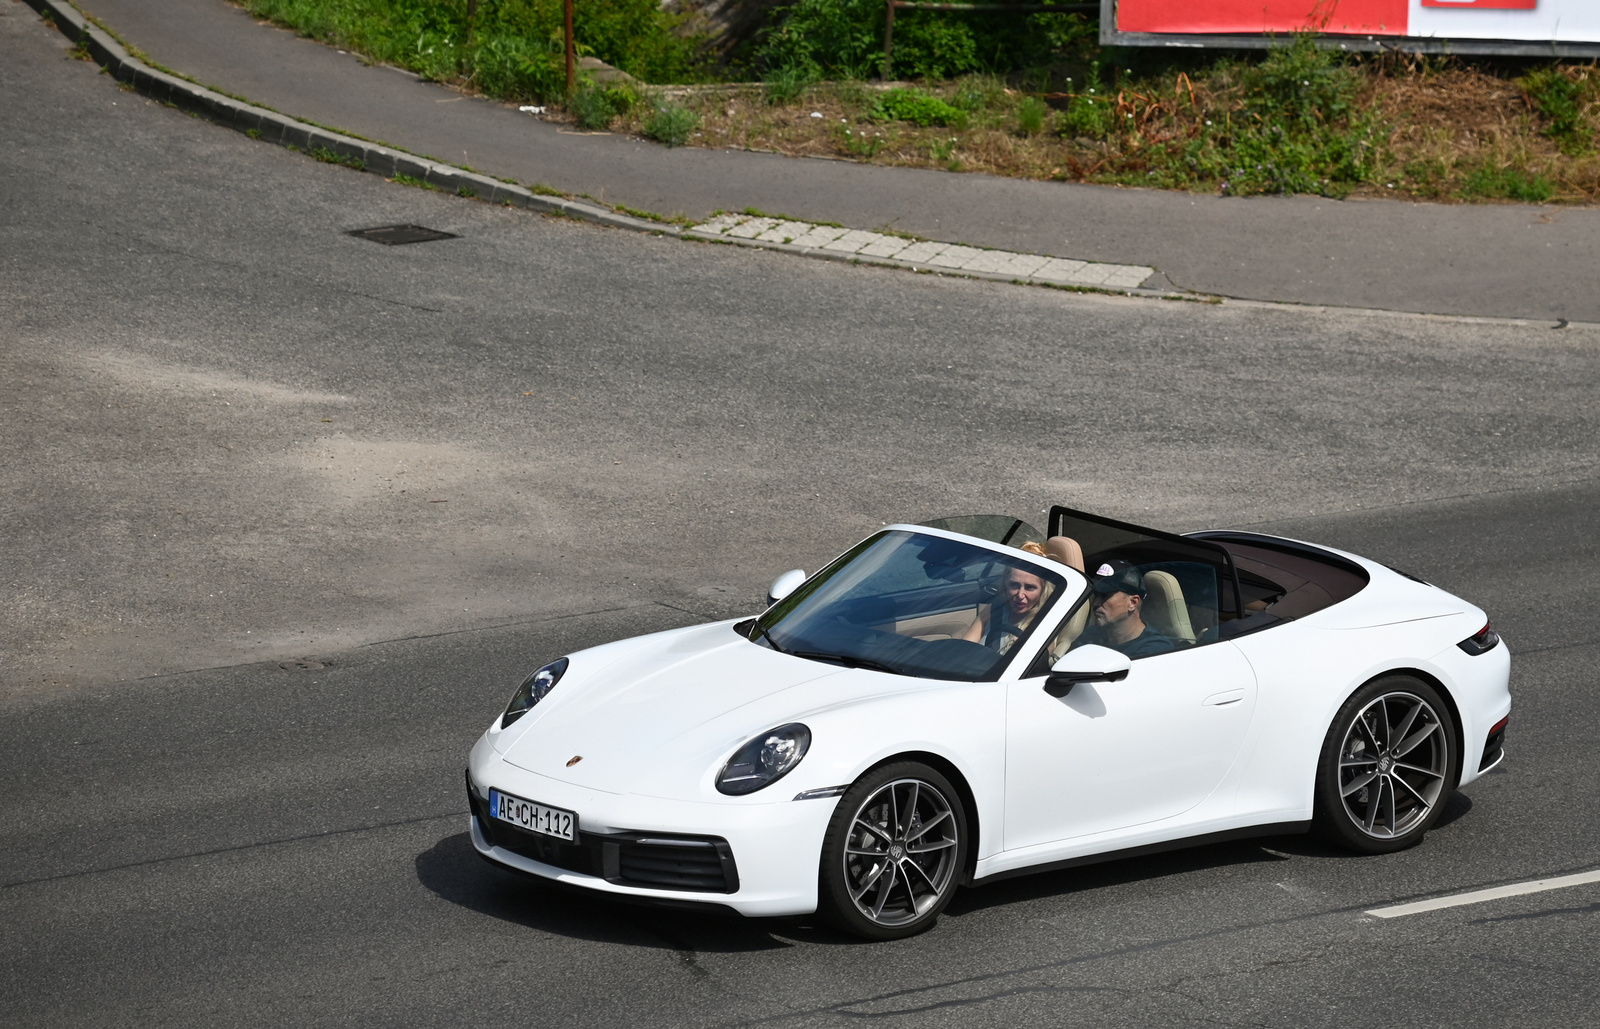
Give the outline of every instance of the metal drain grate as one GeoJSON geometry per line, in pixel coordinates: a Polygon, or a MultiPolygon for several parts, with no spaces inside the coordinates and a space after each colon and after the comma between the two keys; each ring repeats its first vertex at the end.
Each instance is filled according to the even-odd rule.
{"type": "Polygon", "coordinates": [[[390,246],[433,241],[454,238],[458,238],[457,234],[432,229],[411,224],[400,224],[348,231],[349,235],[390,246]]]}

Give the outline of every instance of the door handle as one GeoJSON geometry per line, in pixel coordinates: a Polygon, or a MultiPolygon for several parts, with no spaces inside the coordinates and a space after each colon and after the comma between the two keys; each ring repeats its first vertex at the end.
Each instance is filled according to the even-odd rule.
{"type": "Polygon", "coordinates": [[[1225,706],[1240,702],[1244,699],[1245,689],[1240,688],[1217,693],[1209,696],[1202,702],[1204,706],[1225,706]]]}

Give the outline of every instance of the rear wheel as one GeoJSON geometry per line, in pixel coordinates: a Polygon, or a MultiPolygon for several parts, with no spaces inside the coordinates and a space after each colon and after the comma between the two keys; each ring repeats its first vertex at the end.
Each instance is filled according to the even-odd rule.
{"type": "Polygon", "coordinates": [[[945,777],[927,765],[901,761],[869,772],[843,795],[831,821],[824,844],[819,879],[819,902],[822,913],[841,930],[880,941],[908,937],[931,927],[952,896],[960,878],[968,838],[966,817],[959,795],[945,777]]]}
{"type": "Polygon", "coordinates": [[[1456,781],[1454,727],[1449,710],[1433,686],[1411,676],[1392,676],[1374,681],[1356,692],[1338,713],[1323,744],[1317,779],[1315,822],[1318,833],[1331,842],[1364,853],[1387,853],[1415,845],[1437,820],[1456,781]]]}

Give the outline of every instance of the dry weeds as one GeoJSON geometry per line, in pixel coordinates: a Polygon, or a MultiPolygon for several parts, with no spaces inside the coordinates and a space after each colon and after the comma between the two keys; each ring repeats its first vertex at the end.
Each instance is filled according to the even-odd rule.
{"type": "MultiPolygon", "coordinates": [[[[880,84],[817,84],[789,105],[769,105],[762,86],[673,88],[674,100],[696,111],[702,122],[687,145],[720,149],[747,149],[795,156],[862,161],[880,165],[947,169],[1033,179],[1174,186],[1212,193],[1222,187],[1215,175],[1179,183],[1152,173],[1151,148],[1196,139],[1239,110],[1238,69],[1221,64],[1202,76],[1171,75],[1114,90],[1119,130],[1102,139],[1062,136],[1051,121],[1044,132],[1028,135],[1019,129],[1016,108],[1024,95],[993,80],[977,82],[987,97],[964,128],[922,127],[868,116],[880,84]]],[[[1541,187],[1553,202],[1590,203],[1600,200],[1600,159],[1592,152],[1577,157],[1564,155],[1548,135],[1537,107],[1512,78],[1450,60],[1391,58],[1364,62],[1361,100],[1383,128],[1383,146],[1376,176],[1344,188],[1355,195],[1480,202],[1506,199],[1484,184],[1486,172],[1506,172],[1541,187]]],[[[925,88],[948,101],[977,80],[965,80],[925,88]]],[[[644,110],[638,109],[615,125],[615,131],[639,133],[644,110]]],[[[1591,103],[1585,115],[1600,137],[1600,104],[1591,103]]],[[[1060,110],[1070,97],[1046,93],[1047,103],[1060,110]]]]}

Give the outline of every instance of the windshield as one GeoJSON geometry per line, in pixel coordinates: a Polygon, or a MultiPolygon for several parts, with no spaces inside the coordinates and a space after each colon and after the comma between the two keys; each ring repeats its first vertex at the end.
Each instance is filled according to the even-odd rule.
{"type": "Polygon", "coordinates": [[[748,633],[752,640],[798,656],[914,676],[967,681],[992,681],[1065,591],[1064,579],[1019,554],[1015,557],[956,540],[895,529],[862,542],[754,622],[748,633]]]}

